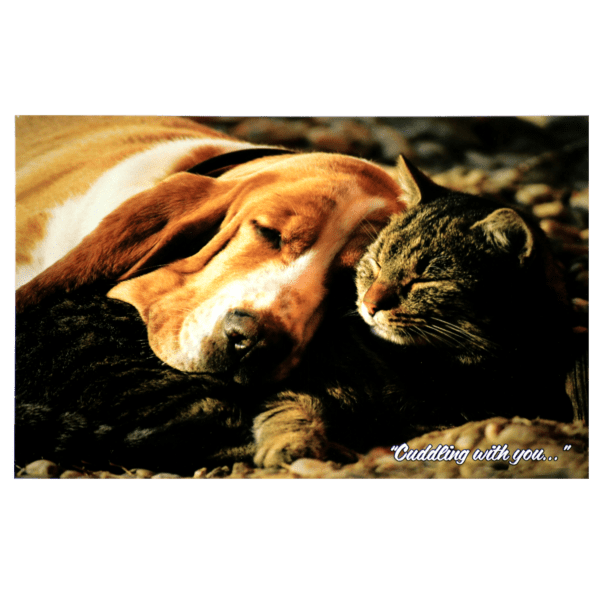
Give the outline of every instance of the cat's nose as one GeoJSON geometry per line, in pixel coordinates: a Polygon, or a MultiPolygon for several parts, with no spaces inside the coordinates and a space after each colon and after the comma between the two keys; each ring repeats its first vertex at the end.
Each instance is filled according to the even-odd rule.
{"type": "Polygon", "coordinates": [[[399,299],[396,291],[394,287],[376,281],[368,290],[363,299],[363,303],[369,314],[369,315],[374,316],[378,311],[390,309],[398,305],[399,299]]]}

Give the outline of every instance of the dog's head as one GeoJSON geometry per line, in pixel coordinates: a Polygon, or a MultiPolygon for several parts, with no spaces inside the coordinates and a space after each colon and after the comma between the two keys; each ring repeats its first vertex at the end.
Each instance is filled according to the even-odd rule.
{"type": "Polygon", "coordinates": [[[188,173],[173,174],[158,185],[129,199],[68,255],[19,291],[22,301],[45,293],[44,288],[70,289],[104,277],[118,282],[107,295],[134,305],[147,325],[150,344],[157,356],[171,366],[182,371],[221,373],[241,382],[280,380],[296,365],[320,321],[333,272],[353,266],[375,234],[385,225],[390,215],[405,208],[398,184],[378,166],[347,156],[316,153],[264,158],[235,168],[216,179],[188,173]]]}

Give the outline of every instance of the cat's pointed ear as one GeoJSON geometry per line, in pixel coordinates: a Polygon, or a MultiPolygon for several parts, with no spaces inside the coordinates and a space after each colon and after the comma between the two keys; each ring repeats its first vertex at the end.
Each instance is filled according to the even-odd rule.
{"type": "Polygon", "coordinates": [[[403,198],[407,203],[409,207],[435,199],[439,197],[445,192],[445,188],[440,186],[435,183],[415,166],[404,156],[400,155],[398,159],[396,168],[397,172],[398,182],[403,192],[403,198]]]}
{"type": "Polygon", "coordinates": [[[501,250],[518,256],[520,263],[524,264],[527,259],[533,254],[535,242],[533,232],[527,224],[518,213],[509,208],[502,208],[495,211],[484,219],[474,224],[470,229],[480,228],[483,230],[489,242],[501,250]]]}

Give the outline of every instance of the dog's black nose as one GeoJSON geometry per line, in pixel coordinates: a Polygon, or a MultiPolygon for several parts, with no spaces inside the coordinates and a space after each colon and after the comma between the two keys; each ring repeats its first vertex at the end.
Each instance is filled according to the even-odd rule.
{"type": "Polygon", "coordinates": [[[215,347],[219,346],[212,359],[216,371],[228,372],[233,375],[233,380],[245,385],[253,381],[265,380],[272,376],[278,365],[282,364],[289,356],[294,346],[294,341],[289,333],[282,329],[279,322],[268,315],[258,313],[244,309],[230,309],[224,316],[221,328],[222,334],[220,346],[217,340],[215,347]]]}
{"type": "Polygon", "coordinates": [[[228,339],[230,345],[240,357],[245,354],[262,339],[263,336],[257,315],[253,312],[236,309],[227,312],[223,322],[223,330],[228,339]]]}

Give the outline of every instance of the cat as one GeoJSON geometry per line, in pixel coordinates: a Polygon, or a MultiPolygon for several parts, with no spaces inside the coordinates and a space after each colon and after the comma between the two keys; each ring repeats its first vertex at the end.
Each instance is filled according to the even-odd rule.
{"type": "Polygon", "coordinates": [[[328,313],[296,371],[281,386],[242,386],[214,376],[178,372],[162,363],[150,350],[139,314],[127,304],[105,297],[105,290],[87,290],[66,295],[32,308],[17,318],[15,460],[19,466],[46,457],[67,466],[83,461],[91,465],[112,464],[189,474],[199,467],[223,465],[237,461],[252,462],[261,467],[275,467],[305,456],[347,462],[373,447],[398,444],[424,432],[498,415],[572,420],[572,410],[563,388],[570,331],[568,305],[558,269],[549,254],[543,232],[516,212],[493,201],[451,191],[436,185],[406,160],[399,161],[399,180],[412,207],[391,221],[372,244],[357,266],[355,280],[332,281],[328,313]],[[355,286],[358,297],[354,311],[355,286]]]}
{"type": "Polygon", "coordinates": [[[554,260],[543,231],[524,214],[497,201],[450,190],[436,184],[403,157],[399,160],[400,179],[410,209],[393,217],[364,254],[356,269],[357,310],[371,332],[371,337],[357,324],[352,325],[355,340],[338,344],[336,361],[321,356],[324,365],[316,379],[322,387],[317,392],[308,383],[294,382],[298,391],[275,403],[255,420],[255,437],[259,445],[259,459],[269,465],[301,455],[322,456],[326,437],[355,448],[396,444],[434,429],[440,429],[494,416],[542,417],[567,422],[573,420],[573,408],[564,388],[571,359],[572,336],[569,303],[560,268],[554,260]],[[349,354],[358,354],[353,371],[335,379],[336,365],[349,362],[349,354]],[[369,376],[383,380],[377,391],[365,399],[369,376]]]}

